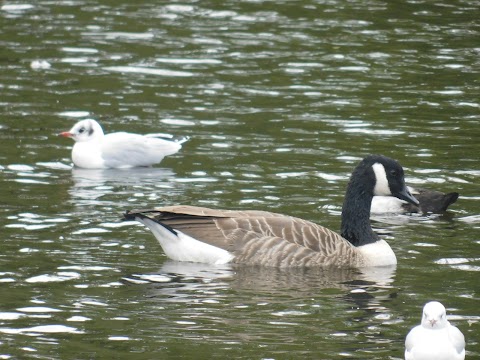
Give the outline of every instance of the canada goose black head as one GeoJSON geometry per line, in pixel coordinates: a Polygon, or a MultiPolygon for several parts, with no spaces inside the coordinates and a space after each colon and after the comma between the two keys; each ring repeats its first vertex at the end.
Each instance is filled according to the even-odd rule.
{"type": "Polygon", "coordinates": [[[365,245],[376,241],[378,237],[371,228],[369,219],[371,203],[374,195],[387,196],[393,196],[415,205],[419,204],[417,199],[411,195],[404,181],[404,172],[402,167],[396,160],[380,155],[369,155],[362,160],[353,171],[348,185],[342,210],[342,236],[356,246],[365,245]]]}
{"type": "Polygon", "coordinates": [[[413,197],[405,183],[404,176],[404,171],[400,164],[395,160],[381,156],[376,160],[381,160],[371,165],[375,173],[376,181],[374,189],[374,195],[390,195],[415,205],[419,205],[419,201],[414,197],[413,197]],[[387,181],[390,194],[381,194],[385,185],[385,177],[387,181]]]}

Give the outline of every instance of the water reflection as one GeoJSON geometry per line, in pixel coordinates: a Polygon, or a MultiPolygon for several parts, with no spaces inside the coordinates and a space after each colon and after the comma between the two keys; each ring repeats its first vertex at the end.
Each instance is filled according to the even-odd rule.
{"type": "Polygon", "coordinates": [[[305,269],[286,269],[251,267],[235,267],[235,277],[232,283],[232,287],[272,293],[290,291],[301,293],[306,292],[316,293],[324,289],[334,288],[348,290],[356,287],[379,286],[379,287],[388,286],[393,280],[395,272],[395,267],[386,267],[366,269],[321,269],[317,268],[305,269]]]}
{"type": "MultiPolygon", "coordinates": [[[[347,269],[285,269],[258,267],[216,266],[202,264],[175,262],[169,260],[154,274],[138,274],[123,278],[124,282],[142,291],[151,307],[151,312],[160,317],[164,323],[162,330],[164,336],[174,336],[180,332],[184,339],[196,340],[200,338],[207,343],[227,344],[240,344],[246,341],[269,346],[276,343],[289,344],[284,348],[271,347],[270,351],[278,351],[279,356],[284,357],[290,347],[297,350],[304,349],[304,342],[292,334],[300,331],[310,334],[316,334],[311,341],[322,339],[324,348],[329,346],[331,338],[332,349],[323,351],[334,351],[336,342],[349,343],[360,336],[365,343],[375,347],[378,342],[378,325],[389,322],[397,322],[395,312],[392,308],[397,289],[392,285],[396,271],[395,267],[359,270],[347,269]],[[368,328],[361,324],[371,324],[368,328]],[[334,318],[329,316],[336,313],[334,318]]],[[[351,343],[348,353],[355,353],[358,349],[358,344],[351,343]]],[[[333,358],[330,354],[319,358],[333,358]]],[[[389,344],[393,339],[382,339],[389,344]]]]}
{"type": "Polygon", "coordinates": [[[134,274],[128,277],[123,278],[124,283],[134,284],[147,287],[146,290],[148,298],[157,298],[163,301],[176,302],[190,302],[193,298],[197,301],[216,302],[218,297],[223,297],[222,292],[229,287],[228,282],[234,275],[233,269],[228,265],[213,265],[197,263],[182,262],[178,262],[167,260],[156,274],[134,274]]]}
{"type": "Polygon", "coordinates": [[[72,177],[75,183],[76,188],[104,186],[107,183],[124,186],[139,185],[146,183],[155,184],[172,178],[175,174],[172,169],[162,168],[144,167],[146,168],[120,169],[90,169],[72,168],[72,177]]]}
{"type": "Polygon", "coordinates": [[[69,191],[72,200],[77,203],[93,205],[103,203],[102,198],[109,194],[116,194],[124,192],[131,196],[132,190],[137,191],[139,196],[148,195],[150,200],[156,200],[156,194],[152,191],[156,188],[171,189],[173,188],[172,182],[175,176],[175,172],[170,169],[145,167],[147,168],[121,169],[88,169],[72,168],[72,175],[73,185],[69,191]]]}
{"type": "Polygon", "coordinates": [[[123,279],[126,283],[141,285],[152,285],[148,291],[151,297],[167,298],[171,301],[181,301],[192,296],[199,297],[208,290],[208,294],[213,295],[212,290],[217,289],[253,292],[257,294],[302,297],[307,294],[316,294],[325,289],[340,289],[356,293],[365,292],[371,288],[388,289],[394,280],[396,270],[396,266],[361,269],[322,269],[314,268],[310,269],[296,268],[288,269],[247,266],[214,265],[184,262],[178,262],[167,260],[156,274],[136,274],[123,279]]]}

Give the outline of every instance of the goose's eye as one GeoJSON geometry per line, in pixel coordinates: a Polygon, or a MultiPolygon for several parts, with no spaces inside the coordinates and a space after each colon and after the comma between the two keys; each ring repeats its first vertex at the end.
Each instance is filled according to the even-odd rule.
{"type": "Polygon", "coordinates": [[[390,173],[393,177],[396,177],[398,173],[397,172],[396,170],[391,170],[390,173]]]}

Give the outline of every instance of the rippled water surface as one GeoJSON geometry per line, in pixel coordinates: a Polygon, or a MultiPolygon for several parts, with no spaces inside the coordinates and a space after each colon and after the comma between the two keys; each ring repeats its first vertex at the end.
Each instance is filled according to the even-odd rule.
{"type": "Polygon", "coordinates": [[[480,254],[479,167],[480,58],[478,1],[409,1],[396,4],[385,1],[189,1],[178,2],[40,1],[31,2],[5,1],[1,2],[0,83],[2,114],[0,121],[0,359],[110,359],[197,358],[276,359],[308,358],[329,359],[402,359],[406,333],[419,322],[422,305],[433,298],[447,306],[450,320],[466,334],[468,359],[480,358],[479,287],[480,254]],[[373,225],[390,243],[400,261],[396,268],[366,271],[288,270],[217,267],[168,261],[153,236],[142,226],[119,220],[126,209],[182,203],[222,208],[259,209],[291,214],[339,230],[343,194],[350,172],[358,160],[368,153],[380,153],[396,158],[405,166],[408,183],[462,194],[445,216],[401,216],[373,217],[373,225]],[[88,116],[98,119],[106,131],[163,132],[192,137],[178,154],[167,158],[158,167],[126,170],[84,170],[71,168],[70,141],[55,135],[88,116]]]}

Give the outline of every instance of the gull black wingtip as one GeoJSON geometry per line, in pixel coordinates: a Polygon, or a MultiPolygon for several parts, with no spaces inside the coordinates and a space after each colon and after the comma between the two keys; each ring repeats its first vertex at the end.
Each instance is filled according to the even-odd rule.
{"type": "Polygon", "coordinates": [[[179,138],[174,141],[178,143],[178,144],[182,144],[190,140],[190,136],[182,136],[184,137],[179,137],[179,138]]]}

